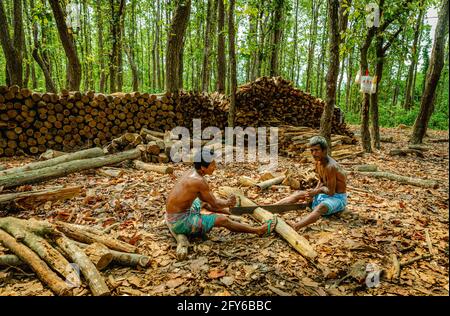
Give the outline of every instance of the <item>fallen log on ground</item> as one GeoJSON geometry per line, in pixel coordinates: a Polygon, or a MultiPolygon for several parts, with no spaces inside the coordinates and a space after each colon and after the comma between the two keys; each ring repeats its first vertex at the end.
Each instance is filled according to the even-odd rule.
{"type": "MultiPolygon", "coordinates": [[[[292,227],[287,224],[279,217],[277,227],[276,225],[275,231],[281,235],[288,243],[303,256],[308,259],[312,260],[318,255],[306,239],[298,234],[292,227]]],[[[238,199],[239,197],[242,206],[252,206],[257,205],[249,199],[238,189],[230,187],[219,187],[219,192],[225,195],[230,195],[234,194],[238,199]]],[[[253,211],[253,215],[258,221],[263,222],[273,218],[273,214],[263,209],[263,207],[259,207],[253,211]]]]}
{"type": "Polygon", "coordinates": [[[102,270],[107,267],[112,260],[113,256],[110,251],[105,245],[98,243],[92,243],[85,248],[84,251],[89,258],[94,264],[98,270],[102,270]]]}
{"type": "Polygon", "coordinates": [[[389,155],[392,156],[397,156],[395,155],[402,156],[406,156],[409,154],[414,154],[418,156],[419,157],[424,158],[424,157],[423,153],[419,150],[410,148],[406,149],[394,149],[389,152],[389,155]]]}
{"type": "Polygon", "coordinates": [[[378,170],[378,167],[375,165],[363,164],[365,165],[358,165],[355,167],[356,171],[365,172],[374,172],[378,170]]]}
{"type": "Polygon", "coordinates": [[[394,140],[392,136],[381,136],[380,139],[381,142],[392,143],[394,143],[394,140]]]}
{"type": "Polygon", "coordinates": [[[83,275],[88,282],[92,293],[95,296],[105,296],[110,295],[110,291],[105,281],[95,266],[90,260],[88,256],[68,238],[64,236],[55,238],[56,243],[74,263],[78,265],[83,275]]]}
{"type": "Polygon", "coordinates": [[[94,148],[88,149],[68,154],[63,155],[55,158],[43,161],[34,162],[20,167],[12,168],[0,171],[0,177],[17,173],[41,169],[76,160],[92,158],[104,156],[104,151],[100,148],[96,147],[94,148]]]}
{"type": "Polygon", "coordinates": [[[42,161],[62,156],[68,154],[65,152],[49,149],[39,156],[38,160],[42,161]]]}
{"type": "Polygon", "coordinates": [[[399,182],[404,184],[408,184],[421,187],[432,188],[436,188],[440,185],[435,181],[431,180],[427,180],[415,178],[399,175],[393,173],[387,172],[378,171],[376,172],[360,172],[361,175],[371,176],[377,178],[383,178],[399,182]]]}
{"type": "MultiPolygon", "coordinates": [[[[148,267],[150,263],[150,257],[143,255],[131,253],[127,253],[114,250],[108,249],[109,252],[112,256],[112,262],[120,265],[132,267],[139,266],[144,267],[148,267]]],[[[75,244],[81,248],[85,249],[85,248],[89,247],[89,245],[75,241],[73,241],[75,244]]]]}
{"type": "Polygon", "coordinates": [[[29,230],[24,224],[23,226],[24,221],[13,217],[6,217],[1,219],[0,220],[0,228],[2,229],[27,246],[32,250],[53,269],[61,275],[67,278],[70,273],[67,269],[69,262],[56,250],[42,237],[29,230]]]}
{"type": "Polygon", "coordinates": [[[58,277],[56,273],[51,270],[44,261],[41,260],[37,254],[24,245],[16,241],[17,240],[0,228],[0,242],[7,248],[16,255],[19,259],[28,264],[42,282],[49,286],[49,287],[55,294],[60,295],[68,295],[72,293],[67,283],[58,277]]]}
{"type": "MultiPolygon", "coordinates": [[[[68,174],[84,170],[115,164],[127,160],[131,160],[139,158],[141,155],[141,148],[137,146],[137,148],[127,151],[115,154],[108,155],[101,157],[90,158],[71,161],[40,169],[27,171],[4,176],[0,176],[0,187],[3,186],[6,188],[48,180],[68,175],[68,174]]],[[[63,159],[64,156],[58,157],[63,159]]]]}
{"type": "Polygon", "coordinates": [[[41,203],[49,201],[62,200],[70,199],[80,193],[82,186],[63,188],[65,187],[60,186],[47,189],[41,190],[20,192],[16,193],[12,193],[4,194],[0,195],[0,208],[2,208],[7,204],[14,202],[24,208],[28,207],[32,207],[41,203]]]}
{"type": "Polygon", "coordinates": [[[173,168],[169,166],[151,165],[153,164],[145,163],[143,162],[138,160],[134,160],[133,162],[135,168],[140,170],[149,171],[155,172],[163,174],[172,174],[173,172],[173,168]]]}
{"type": "Polygon", "coordinates": [[[70,238],[80,242],[90,244],[96,242],[103,244],[109,248],[112,249],[129,253],[133,253],[136,251],[136,247],[132,245],[115,239],[110,236],[105,234],[97,233],[91,229],[83,229],[75,225],[62,222],[58,221],[55,224],[59,231],[60,231],[70,238]]]}
{"type": "Polygon", "coordinates": [[[273,185],[279,184],[283,182],[283,180],[287,177],[283,176],[281,176],[261,182],[255,185],[257,186],[262,190],[266,189],[272,186],[273,185]]]}
{"type": "Polygon", "coordinates": [[[0,266],[17,266],[24,265],[24,262],[21,260],[15,255],[0,255],[0,266]]]}

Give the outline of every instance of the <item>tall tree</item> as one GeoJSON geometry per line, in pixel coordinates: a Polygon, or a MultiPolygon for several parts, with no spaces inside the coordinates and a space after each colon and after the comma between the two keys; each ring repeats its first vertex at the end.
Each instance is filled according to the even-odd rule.
{"type": "Polygon", "coordinates": [[[218,37],[217,60],[217,90],[220,94],[225,92],[226,63],[225,56],[225,40],[224,33],[225,17],[224,0],[218,0],[218,37]]]}
{"type": "Polygon", "coordinates": [[[106,74],[104,52],[103,29],[102,6],[102,1],[96,1],[96,17],[97,21],[98,41],[97,55],[99,66],[99,80],[100,78],[99,87],[99,91],[104,93],[106,89],[106,74]]]}
{"type": "Polygon", "coordinates": [[[443,0],[440,7],[438,21],[436,27],[431,57],[427,73],[424,92],[421,99],[421,103],[419,112],[415,122],[410,140],[414,144],[418,144],[422,142],[427,129],[430,118],[434,110],[434,106],[436,90],[444,63],[445,52],[444,51],[448,33],[449,15],[449,0],[443,0]]]}
{"type": "Polygon", "coordinates": [[[0,2],[0,40],[6,61],[7,74],[10,82],[8,83],[23,86],[23,65],[22,67],[23,59],[24,35],[22,16],[22,0],[18,0],[14,1],[14,6],[13,31],[14,29],[13,39],[11,39],[9,31],[9,25],[2,0],[0,2]]]}
{"type": "Polygon", "coordinates": [[[80,90],[80,86],[82,75],[81,65],[78,57],[74,39],[72,34],[69,30],[66,24],[64,14],[60,4],[58,0],[49,0],[55,19],[58,31],[59,36],[68,60],[68,70],[66,75],[68,83],[68,88],[73,91],[77,91],[80,90]]]}
{"type": "Polygon", "coordinates": [[[414,30],[414,38],[413,43],[411,49],[411,62],[409,66],[408,73],[407,84],[405,94],[404,108],[408,110],[412,108],[413,102],[413,89],[414,75],[418,60],[418,48],[420,31],[424,13],[424,9],[422,6],[419,11],[418,16],[414,30]]]}
{"type": "Polygon", "coordinates": [[[311,92],[312,70],[314,62],[314,54],[317,36],[317,30],[319,10],[323,0],[311,0],[311,15],[312,19],[311,20],[309,36],[308,53],[308,57],[306,73],[306,83],[305,92],[311,92]]]}
{"type": "Polygon", "coordinates": [[[234,14],[235,0],[230,0],[229,4],[228,19],[229,43],[229,48],[230,70],[230,106],[228,116],[228,126],[234,127],[236,101],[237,76],[236,73],[236,65],[235,42],[235,37],[234,14]]]}
{"type": "Polygon", "coordinates": [[[270,76],[275,76],[279,75],[279,61],[280,41],[282,34],[283,18],[283,14],[284,0],[274,0],[274,9],[272,25],[273,30],[271,47],[270,76]]]}
{"type": "Polygon", "coordinates": [[[110,55],[109,76],[110,89],[110,93],[116,92],[118,89],[118,79],[120,52],[119,46],[120,42],[121,22],[121,17],[124,11],[125,0],[119,0],[118,2],[114,0],[110,0],[111,16],[111,35],[112,47],[110,55]]]}
{"type": "Polygon", "coordinates": [[[207,92],[209,84],[209,62],[211,46],[210,39],[212,21],[211,21],[213,6],[213,0],[208,0],[207,3],[206,25],[205,34],[205,40],[203,57],[202,74],[202,91],[207,92]]]}
{"type": "Polygon", "coordinates": [[[328,0],[328,17],[329,39],[329,62],[326,81],[326,104],[323,111],[320,122],[320,132],[321,136],[325,137],[331,150],[331,132],[333,113],[336,101],[336,88],[339,69],[339,46],[340,42],[339,21],[339,0],[328,0]]]}
{"type": "Polygon", "coordinates": [[[177,0],[175,11],[174,13],[167,37],[166,64],[166,77],[165,88],[167,92],[178,92],[182,87],[178,85],[180,84],[180,71],[182,71],[182,65],[180,65],[180,55],[183,55],[184,38],[190,14],[191,4],[191,0],[177,0]]]}

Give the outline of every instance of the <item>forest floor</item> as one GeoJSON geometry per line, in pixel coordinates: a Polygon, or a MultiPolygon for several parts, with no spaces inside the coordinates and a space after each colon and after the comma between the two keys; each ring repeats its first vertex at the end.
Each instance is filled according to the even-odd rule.
{"type": "MultiPolygon", "coordinates": [[[[307,238],[318,254],[318,262],[332,271],[325,279],[323,272],[307,261],[276,233],[266,238],[228,232],[222,228],[213,228],[207,241],[193,240],[187,261],[177,261],[175,254],[176,243],[163,222],[165,198],[177,179],[190,166],[174,163],[175,175],[161,175],[125,168],[122,176],[113,179],[100,175],[94,170],[82,172],[36,185],[34,190],[59,185],[84,185],[85,194],[66,201],[48,202],[31,210],[7,214],[18,218],[57,219],[79,224],[106,226],[116,222],[121,224],[111,234],[138,246],[139,252],[152,258],[152,266],[146,269],[111,266],[102,272],[115,295],[449,295],[449,211],[448,207],[449,189],[448,180],[449,172],[448,143],[430,143],[431,150],[427,151],[424,158],[413,156],[388,156],[389,149],[406,148],[410,129],[382,128],[382,136],[393,136],[396,143],[382,143],[382,149],[355,159],[350,163],[376,164],[380,170],[413,177],[439,181],[438,189],[427,189],[398,183],[394,181],[372,178],[353,172],[351,164],[343,165],[348,171],[349,199],[348,211],[340,215],[322,219],[298,233],[307,238]],[[377,287],[370,288],[350,278],[338,282],[356,262],[376,264],[379,268],[390,269],[392,262],[392,254],[396,254],[400,262],[428,253],[425,230],[429,231],[435,255],[430,259],[424,259],[402,268],[399,282],[381,281],[377,287]]],[[[32,271],[11,268],[0,270],[0,295],[53,295],[51,291],[36,278],[32,271]]],[[[233,164],[226,168],[220,168],[208,179],[214,191],[223,185],[238,186],[238,178],[242,175],[257,178],[259,165],[255,164],[233,164]]],[[[254,189],[243,188],[247,196],[259,204],[271,203],[289,195],[289,189],[281,187],[261,193],[254,189]]],[[[300,165],[298,160],[279,157],[279,170],[294,169],[300,165]]],[[[0,161],[7,168],[31,162],[31,158],[4,159],[0,161]]],[[[429,131],[424,143],[433,138],[448,138],[448,131],[429,131]]],[[[308,211],[291,212],[282,215],[287,221],[303,215],[308,211]]],[[[91,295],[85,283],[75,295],[91,295]]],[[[257,225],[248,215],[242,217],[242,222],[257,225]]],[[[0,246],[0,254],[7,252],[0,246]]],[[[351,128],[357,132],[357,126],[351,128]]]]}

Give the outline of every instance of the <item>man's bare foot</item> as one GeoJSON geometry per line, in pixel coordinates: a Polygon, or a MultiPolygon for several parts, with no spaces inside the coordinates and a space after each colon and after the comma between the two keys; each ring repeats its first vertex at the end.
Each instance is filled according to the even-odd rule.
{"type": "Polygon", "coordinates": [[[265,224],[261,225],[258,230],[257,234],[260,238],[261,237],[265,234],[266,234],[268,229],[268,225],[266,222],[265,224]]]}

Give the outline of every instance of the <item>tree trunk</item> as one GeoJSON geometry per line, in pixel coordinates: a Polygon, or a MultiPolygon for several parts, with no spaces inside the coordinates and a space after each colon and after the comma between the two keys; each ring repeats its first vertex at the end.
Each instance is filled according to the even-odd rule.
{"type": "Polygon", "coordinates": [[[228,116],[228,127],[234,127],[236,106],[236,97],[237,81],[236,66],[235,43],[235,37],[234,14],[234,10],[235,2],[234,0],[230,0],[229,7],[228,15],[229,45],[230,71],[230,106],[228,116]]]}
{"type": "Polygon", "coordinates": [[[306,84],[305,91],[310,92],[311,90],[312,70],[314,62],[314,53],[317,37],[317,33],[318,15],[322,0],[313,0],[311,4],[312,6],[312,18],[311,22],[308,49],[308,57],[306,73],[306,84]]]}
{"type": "Polygon", "coordinates": [[[68,32],[68,28],[65,21],[65,17],[62,9],[60,5],[59,0],[49,0],[55,19],[60,39],[67,57],[68,61],[68,67],[67,78],[69,85],[69,89],[73,91],[80,91],[81,75],[81,65],[79,61],[75,44],[72,34],[68,32]]]}
{"type": "Polygon", "coordinates": [[[106,71],[104,61],[103,35],[103,24],[102,11],[102,7],[101,5],[102,1],[97,1],[96,6],[97,20],[98,42],[98,48],[99,70],[99,76],[100,80],[99,85],[99,91],[103,94],[106,90],[106,71]]]}
{"type": "Polygon", "coordinates": [[[283,14],[284,0],[275,0],[275,11],[273,15],[273,19],[272,23],[273,27],[273,33],[272,37],[270,71],[270,76],[275,76],[279,75],[279,56],[278,58],[280,47],[280,40],[282,35],[283,25],[283,14]]]}
{"type": "Polygon", "coordinates": [[[118,70],[119,60],[119,48],[121,21],[121,17],[124,10],[125,0],[120,0],[120,2],[117,11],[116,9],[117,5],[115,0],[110,0],[111,16],[111,37],[112,45],[110,57],[109,83],[110,87],[110,93],[116,92],[118,88],[118,76],[119,68],[118,70]]]}
{"type": "Polygon", "coordinates": [[[18,1],[14,1],[14,12],[13,27],[14,33],[13,40],[11,40],[7,18],[4,9],[3,1],[0,2],[0,26],[0,40],[5,57],[8,82],[9,85],[17,85],[21,87],[23,84],[22,63],[23,59],[23,43],[24,41],[22,15],[22,1],[16,0],[18,1]]]}
{"type": "Polygon", "coordinates": [[[225,49],[225,40],[224,33],[225,17],[224,0],[218,0],[218,37],[217,60],[217,90],[220,94],[225,92],[225,77],[226,72],[225,49]]]}
{"type": "Polygon", "coordinates": [[[203,59],[202,74],[202,91],[204,92],[208,92],[209,82],[209,66],[210,48],[211,44],[210,41],[210,37],[212,21],[211,20],[213,7],[212,9],[213,4],[213,0],[208,0],[207,3],[207,14],[206,18],[207,22],[206,21],[205,39],[203,59]]]}
{"type": "Polygon", "coordinates": [[[336,88],[339,69],[339,48],[340,44],[338,23],[339,19],[339,0],[328,0],[328,27],[330,31],[329,34],[329,54],[330,58],[327,75],[327,94],[326,101],[320,121],[320,135],[325,137],[329,146],[329,150],[331,155],[331,131],[334,109],[336,101],[336,88]]]}
{"type": "Polygon", "coordinates": [[[295,10],[294,39],[293,57],[293,61],[291,69],[291,78],[297,86],[298,84],[298,70],[296,71],[297,67],[296,66],[298,62],[297,63],[297,59],[298,35],[298,18],[299,4],[299,0],[296,0],[295,5],[295,10]]]}
{"type": "Polygon", "coordinates": [[[377,58],[375,74],[377,77],[377,85],[375,93],[370,95],[371,100],[370,109],[370,113],[372,124],[372,135],[373,146],[378,149],[381,149],[380,140],[379,124],[378,111],[378,92],[382,74],[384,62],[383,43],[382,34],[378,34],[376,41],[376,54],[377,58]]]}
{"type": "Polygon", "coordinates": [[[411,143],[416,144],[422,143],[422,141],[427,129],[429,120],[434,110],[434,105],[436,90],[444,63],[445,52],[444,51],[446,39],[446,35],[448,34],[449,6],[448,0],[443,0],[440,8],[439,15],[435,33],[434,42],[426,78],[424,94],[422,96],[420,109],[414,125],[410,141],[411,143]]]}
{"type": "Polygon", "coordinates": [[[180,65],[180,55],[183,55],[184,38],[190,15],[191,4],[191,0],[178,0],[169,30],[167,39],[166,62],[166,77],[165,86],[166,92],[172,92],[176,93],[182,88],[180,85],[180,70],[182,73],[182,65],[180,65]]]}
{"type": "Polygon", "coordinates": [[[414,79],[414,73],[417,65],[418,59],[418,41],[420,33],[421,24],[423,19],[424,9],[421,9],[418,15],[417,21],[414,30],[414,37],[413,44],[411,48],[411,64],[409,65],[407,83],[405,94],[405,99],[403,107],[407,110],[411,109],[413,105],[413,88],[412,90],[414,79]]]}

